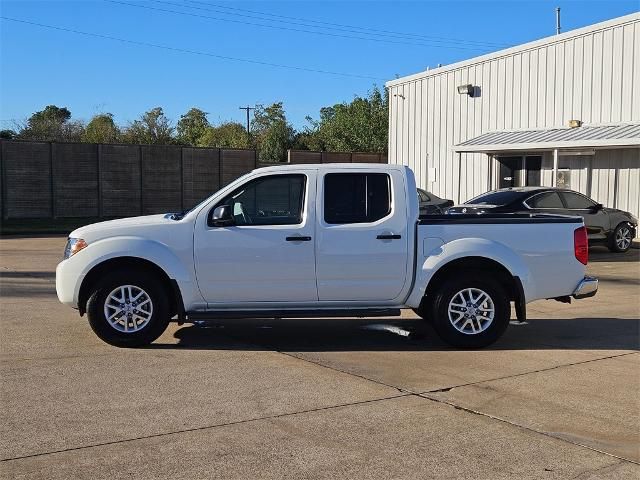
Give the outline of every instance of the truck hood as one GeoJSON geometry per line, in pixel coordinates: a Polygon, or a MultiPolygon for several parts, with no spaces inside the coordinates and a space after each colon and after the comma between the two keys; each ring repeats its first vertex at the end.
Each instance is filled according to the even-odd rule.
{"type": "Polygon", "coordinates": [[[159,214],[126,218],[95,223],[81,227],[71,232],[69,236],[75,238],[82,238],[88,242],[119,235],[130,235],[134,236],[153,227],[178,223],[170,218],[172,214],[159,214]]]}

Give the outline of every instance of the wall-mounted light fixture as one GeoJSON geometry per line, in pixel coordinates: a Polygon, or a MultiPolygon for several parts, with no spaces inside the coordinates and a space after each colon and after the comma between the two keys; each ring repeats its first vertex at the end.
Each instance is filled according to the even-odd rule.
{"type": "Polygon", "coordinates": [[[471,97],[475,96],[474,95],[474,86],[471,84],[467,84],[465,85],[461,85],[457,87],[457,90],[459,94],[463,95],[467,95],[471,97]]]}
{"type": "Polygon", "coordinates": [[[577,128],[581,126],[582,125],[582,121],[581,120],[571,119],[573,120],[569,120],[568,124],[569,128],[577,128]]]}

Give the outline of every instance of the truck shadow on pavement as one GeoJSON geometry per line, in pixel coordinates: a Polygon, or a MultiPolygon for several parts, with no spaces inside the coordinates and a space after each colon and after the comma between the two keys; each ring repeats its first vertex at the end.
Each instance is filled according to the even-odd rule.
{"type": "MultiPolygon", "coordinates": [[[[331,319],[221,320],[180,327],[174,334],[179,344],[165,345],[156,343],[150,348],[176,348],[222,350],[262,350],[287,351],[412,351],[449,350],[454,349],[441,341],[429,323],[419,319],[331,319]]],[[[487,350],[629,350],[640,351],[640,321],[631,319],[607,318],[576,318],[572,319],[534,319],[524,324],[511,324],[503,337],[487,350]]]]}

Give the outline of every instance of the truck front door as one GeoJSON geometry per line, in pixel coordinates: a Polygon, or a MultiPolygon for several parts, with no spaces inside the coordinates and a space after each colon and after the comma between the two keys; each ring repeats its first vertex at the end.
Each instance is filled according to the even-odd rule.
{"type": "Polygon", "coordinates": [[[251,180],[236,189],[215,205],[202,213],[208,216],[197,223],[194,234],[194,259],[199,288],[206,301],[213,307],[237,304],[244,307],[251,303],[267,302],[271,305],[279,303],[316,302],[318,298],[316,286],[314,241],[315,219],[315,171],[309,170],[300,172],[264,175],[251,180]],[[233,214],[232,225],[216,226],[211,218],[215,207],[227,205],[233,214]]]}
{"type": "Polygon", "coordinates": [[[316,264],[318,295],[320,301],[390,301],[399,296],[407,280],[409,234],[404,177],[400,171],[374,171],[351,169],[346,170],[327,171],[318,178],[319,193],[317,198],[318,226],[316,237],[316,264]]]}

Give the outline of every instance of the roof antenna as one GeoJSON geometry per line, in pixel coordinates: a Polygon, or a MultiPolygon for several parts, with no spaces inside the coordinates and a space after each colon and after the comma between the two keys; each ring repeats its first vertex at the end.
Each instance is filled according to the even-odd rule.
{"type": "Polygon", "coordinates": [[[560,15],[560,7],[556,7],[556,33],[558,36],[561,32],[560,15]]]}

